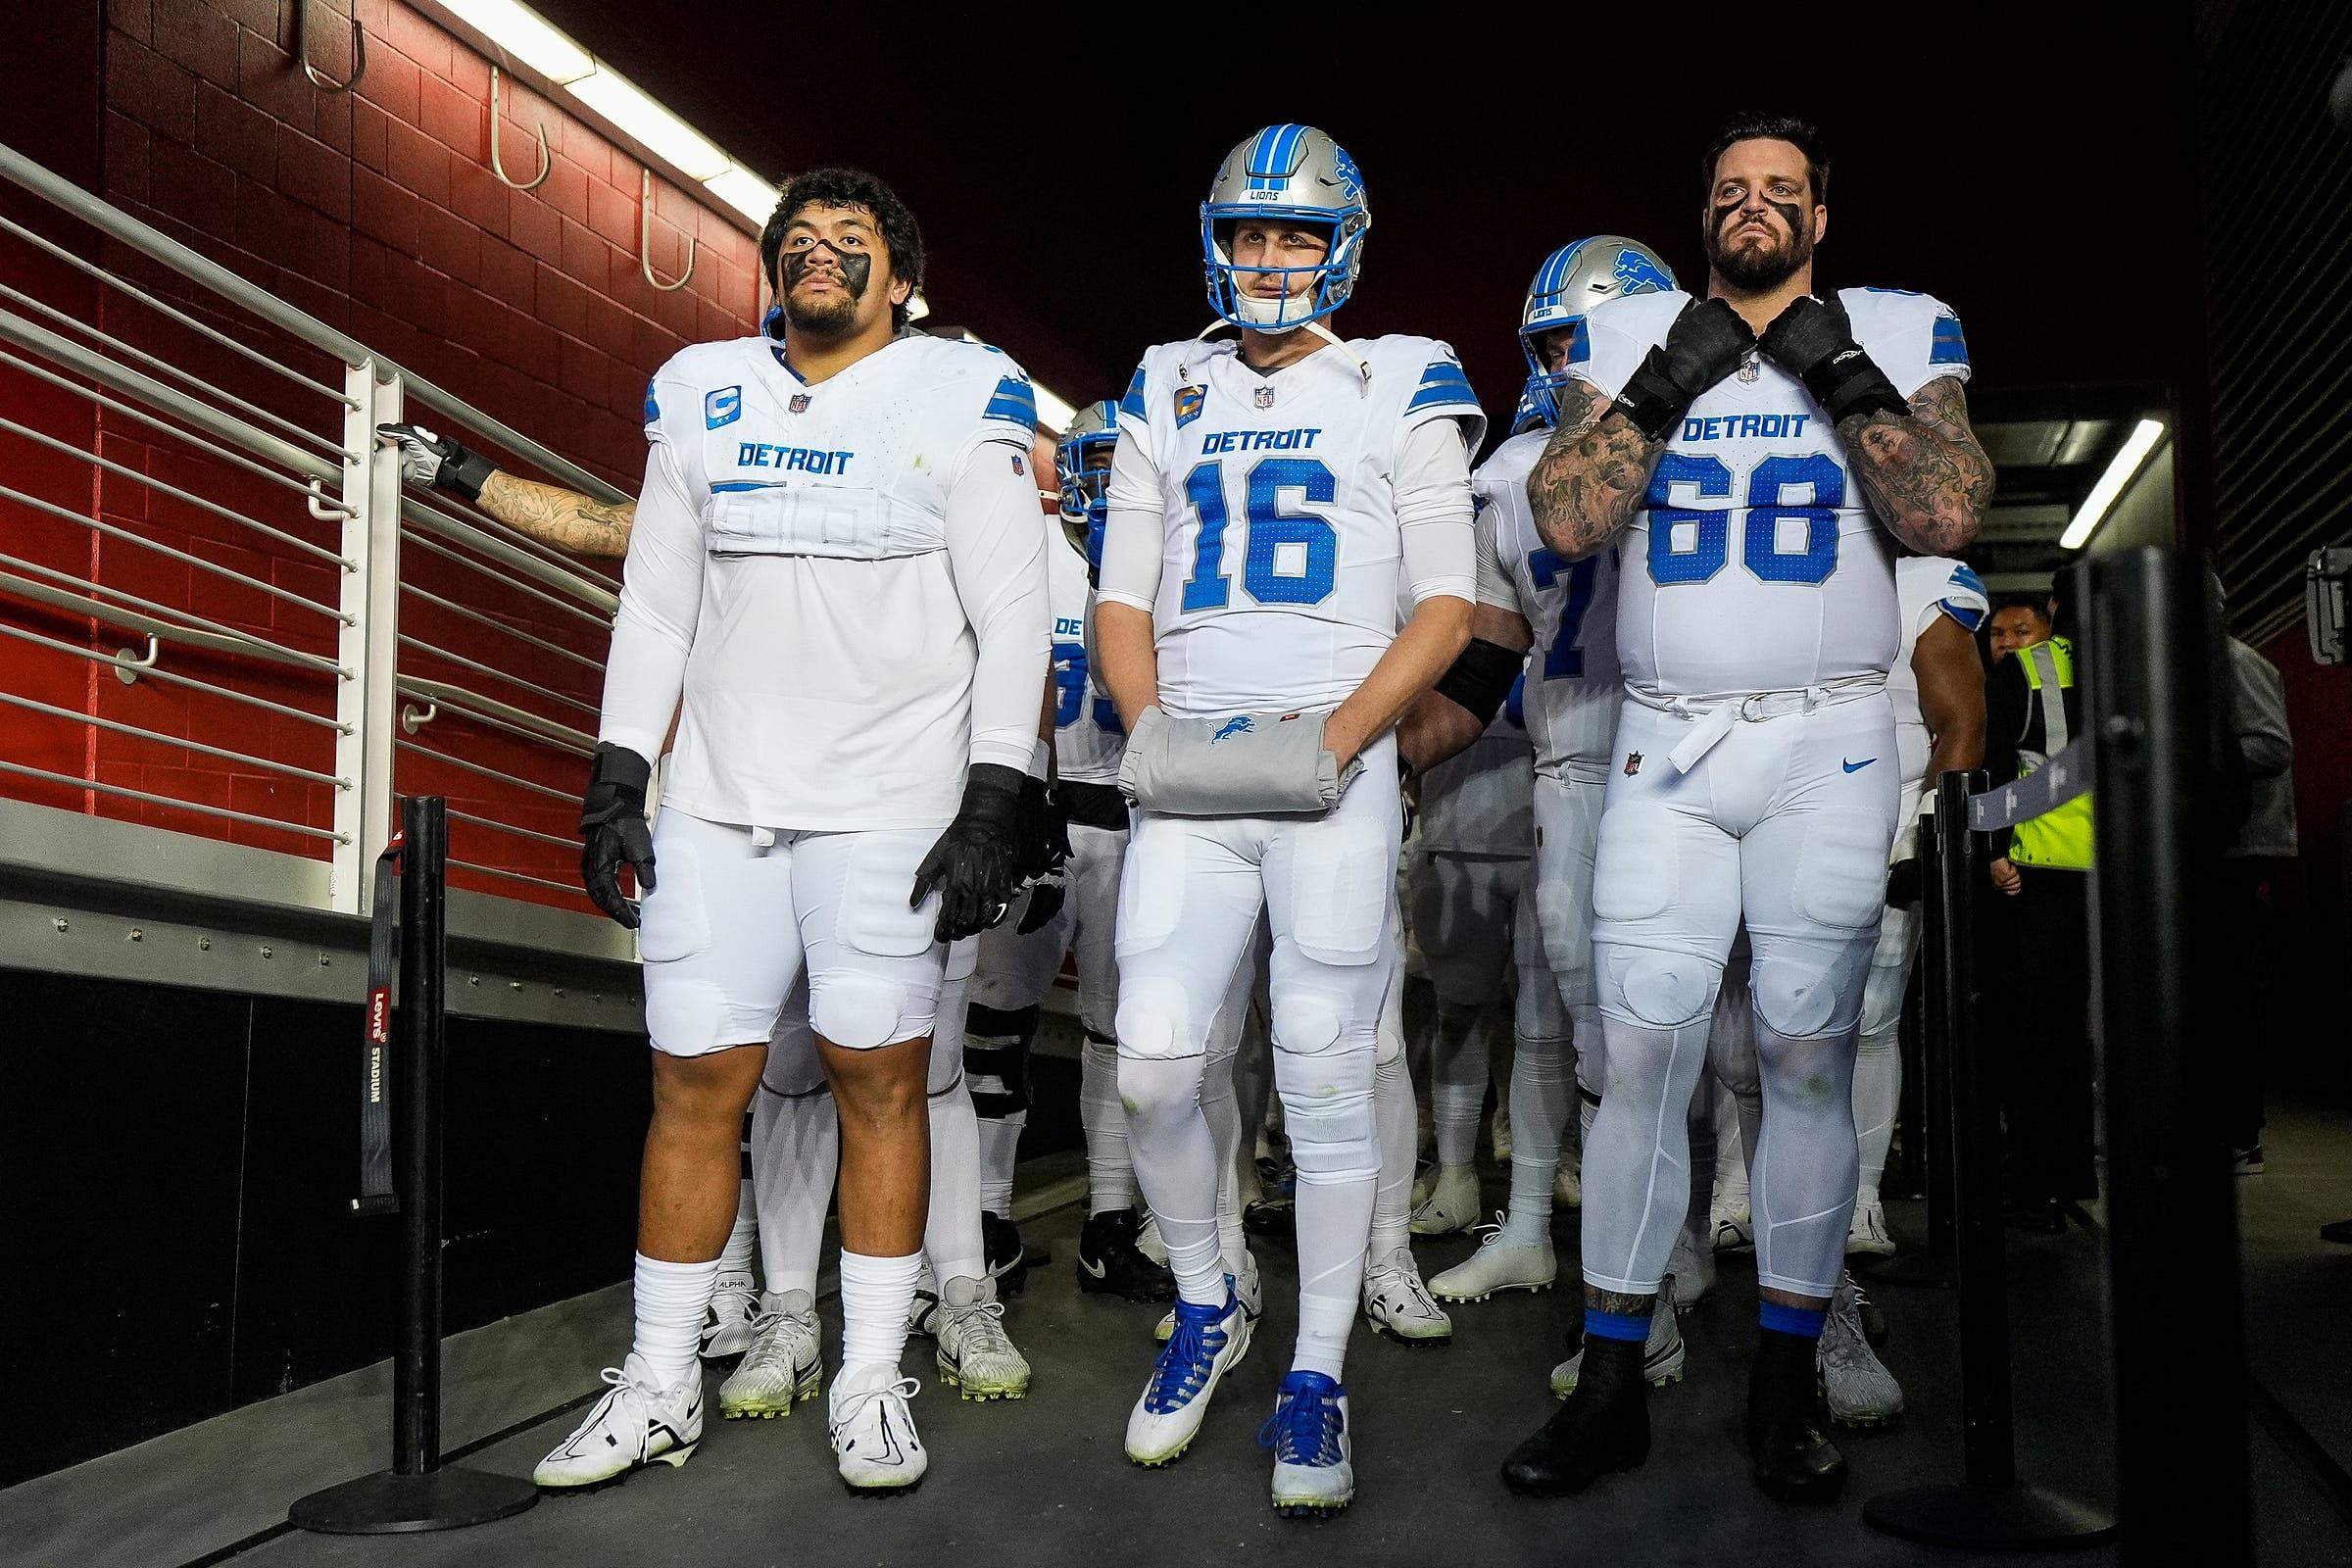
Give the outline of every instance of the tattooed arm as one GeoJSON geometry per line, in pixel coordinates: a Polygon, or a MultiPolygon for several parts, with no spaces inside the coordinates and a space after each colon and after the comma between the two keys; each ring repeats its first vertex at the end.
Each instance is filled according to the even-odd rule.
{"type": "Polygon", "coordinates": [[[1650,439],[1595,386],[1573,379],[1556,392],[1560,420],[1530,473],[1526,488],[1535,523],[1546,546],[1565,561],[1592,555],[1625,529],[1640,507],[1666,441],[1650,439]]]}
{"type": "Polygon", "coordinates": [[[1956,556],[1977,538],[1993,487],[1993,467],[1970,429],[1962,384],[1955,376],[1940,376],[1925,384],[1909,398],[1906,415],[1881,409],[1850,416],[1838,426],[1852,468],[1887,528],[1923,555],[1956,556]]]}
{"type": "Polygon", "coordinates": [[[492,473],[483,484],[478,504],[490,516],[545,544],[580,555],[616,559],[625,556],[636,514],[635,502],[605,503],[563,487],[522,479],[502,471],[492,473]]]}

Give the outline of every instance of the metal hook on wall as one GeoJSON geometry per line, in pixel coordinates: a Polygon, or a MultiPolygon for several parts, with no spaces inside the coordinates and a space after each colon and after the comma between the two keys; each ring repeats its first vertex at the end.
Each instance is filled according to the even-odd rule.
{"type": "Polygon", "coordinates": [[[157,663],[160,654],[160,642],[157,636],[150,634],[147,639],[147,649],[142,657],[128,648],[120,648],[112,662],[119,679],[126,686],[134,684],[140,671],[153,668],[157,663]]]}
{"type": "Polygon", "coordinates": [[[686,266],[684,272],[672,282],[662,282],[656,276],[650,257],[650,245],[652,230],[652,197],[650,169],[641,166],[641,198],[639,231],[639,243],[641,270],[647,282],[658,291],[672,292],[684,287],[694,273],[699,248],[699,239],[689,236],[686,266]]]}
{"type": "Polygon", "coordinates": [[[339,83],[311,65],[308,48],[308,16],[312,0],[296,0],[295,38],[295,55],[305,74],[316,86],[330,93],[343,93],[352,90],[364,76],[367,68],[364,25],[355,14],[349,19],[352,38],[352,69],[349,78],[339,83]]]}
{"type": "Polygon", "coordinates": [[[495,175],[505,184],[518,191],[533,191],[546,181],[552,172],[552,159],[543,121],[535,127],[542,165],[540,172],[527,182],[514,181],[504,169],[501,155],[500,68],[493,64],[490,71],[489,103],[489,162],[495,175]]]}

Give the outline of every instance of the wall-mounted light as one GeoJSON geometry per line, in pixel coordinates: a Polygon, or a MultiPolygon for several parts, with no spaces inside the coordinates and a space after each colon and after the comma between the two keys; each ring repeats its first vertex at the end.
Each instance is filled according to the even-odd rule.
{"type": "Polygon", "coordinates": [[[2068,551],[2082,548],[2101,524],[2112,507],[2165,436],[2165,426],[2157,419],[2142,418],[2129,436],[2061,535],[2059,545],[2068,551]]]}

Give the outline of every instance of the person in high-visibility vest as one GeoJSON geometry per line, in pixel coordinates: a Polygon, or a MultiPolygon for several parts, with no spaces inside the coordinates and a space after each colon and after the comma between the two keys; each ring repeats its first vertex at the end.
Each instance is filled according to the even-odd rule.
{"type": "MultiPolygon", "coordinates": [[[[1991,879],[1997,890],[2015,900],[2019,945],[2018,983],[2006,1006],[1996,1000],[1992,1035],[2006,1042],[2005,1111],[2008,1129],[2010,1220],[2024,1229],[2063,1231],[2063,1201],[2096,1195],[2092,1151],[2092,1071],[2088,1020],[2090,970],[2087,896],[2093,858],[2092,798],[2086,793],[2053,810],[1992,835],[1991,879]]],[[[1987,681],[1985,765],[1995,786],[2029,775],[2065,750],[2082,725],[2079,659],[2062,605],[2055,619],[2061,633],[2020,649],[1995,665],[1987,681]]]]}

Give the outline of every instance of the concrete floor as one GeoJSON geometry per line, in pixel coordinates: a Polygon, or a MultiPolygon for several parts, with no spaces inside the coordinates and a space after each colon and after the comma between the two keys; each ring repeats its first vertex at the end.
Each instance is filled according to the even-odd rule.
{"type": "MultiPolygon", "coordinates": [[[[1926,1564],[1972,1560],[1890,1542],[1861,1524],[1861,1504],[1877,1491],[1959,1477],[1953,1299],[1939,1292],[1881,1291],[1911,1410],[1892,1431],[1842,1437],[1854,1480],[1837,1508],[1795,1512],[1764,1500],[1749,1485],[1736,1433],[1755,1302],[1751,1263],[1728,1257],[1715,1296],[1682,1321],[1692,1348],[1689,1380],[1653,1396],[1654,1451],[1647,1467],[1568,1500],[1532,1502],[1508,1496],[1494,1476],[1500,1455],[1553,1408],[1544,1387],[1574,1297],[1522,1296],[1457,1308],[1454,1347],[1417,1352],[1359,1332],[1350,1358],[1360,1499],[1332,1522],[1282,1521],[1265,1504],[1268,1458],[1253,1440],[1285,1362],[1295,1310],[1289,1248],[1260,1243],[1269,1311],[1248,1363],[1226,1385],[1194,1451],[1163,1472],[1135,1470],[1118,1450],[1125,1410],[1147,1376],[1155,1308],[1078,1295],[1069,1268],[1080,1212],[1063,1205],[1027,1222],[1057,1257],[1013,1304],[1006,1325],[1038,1367],[1029,1399],[967,1405],[931,1378],[927,1344],[911,1343],[906,1364],[925,1379],[913,1411],[933,1454],[931,1475],[915,1497],[884,1501],[848,1496],[835,1479],[818,1404],[776,1423],[711,1423],[694,1459],[588,1496],[551,1498],[515,1520],[448,1535],[361,1540],[270,1534],[292,1496],[381,1463],[382,1372],[373,1368],[0,1494],[0,1562],[67,1568],[235,1561],[243,1568],[316,1564],[701,1564],[1117,1561],[1123,1568],[1323,1555],[1353,1563],[1926,1564]]],[[[2287,1114],[2273,1126],[2273,1175],[2244,1183],[2253,1369],[2340,1465],[2352,1417],[2339,1327],[2352,1251],[2308,1242],[2304,1211],[2352,1214],[2352,1142],[2339,1117],[2287,1114]]],[[[2109,1494],[2097,1239],[2078,1230],[2058,1239],[2019,1239],[2013,1303],[2020,1475],[2099,1497],[2109,1494]]],[[[577,1416],[528,1417],[588,1394],[626,1337],[624,1293],[612,1290],[458,1339],[450,1350],[451,1447],[521,1423],[465,1462],[519,1476],[577,1416]]],[[[2311,1475],[2259,1426],[2252,1433],[2261,1563],[2352,1563],[2352,1537],[2311,1475]]],[[[1065,1168],[1024,1172],[1025,1209],[1071,1192],[1065,1168]]],[[[1465,1238],[1421,1243],[1424,1269],[1434,1273],[1470,1250],[1465,1238]]],[[[1918,1206],[1896,1205],[1897,1235],[1918,1240],[1918,1206]]],[[[1573,1215],[1559,1225],[1562,1249],[1573,1249],[1573,1215]]]]}

